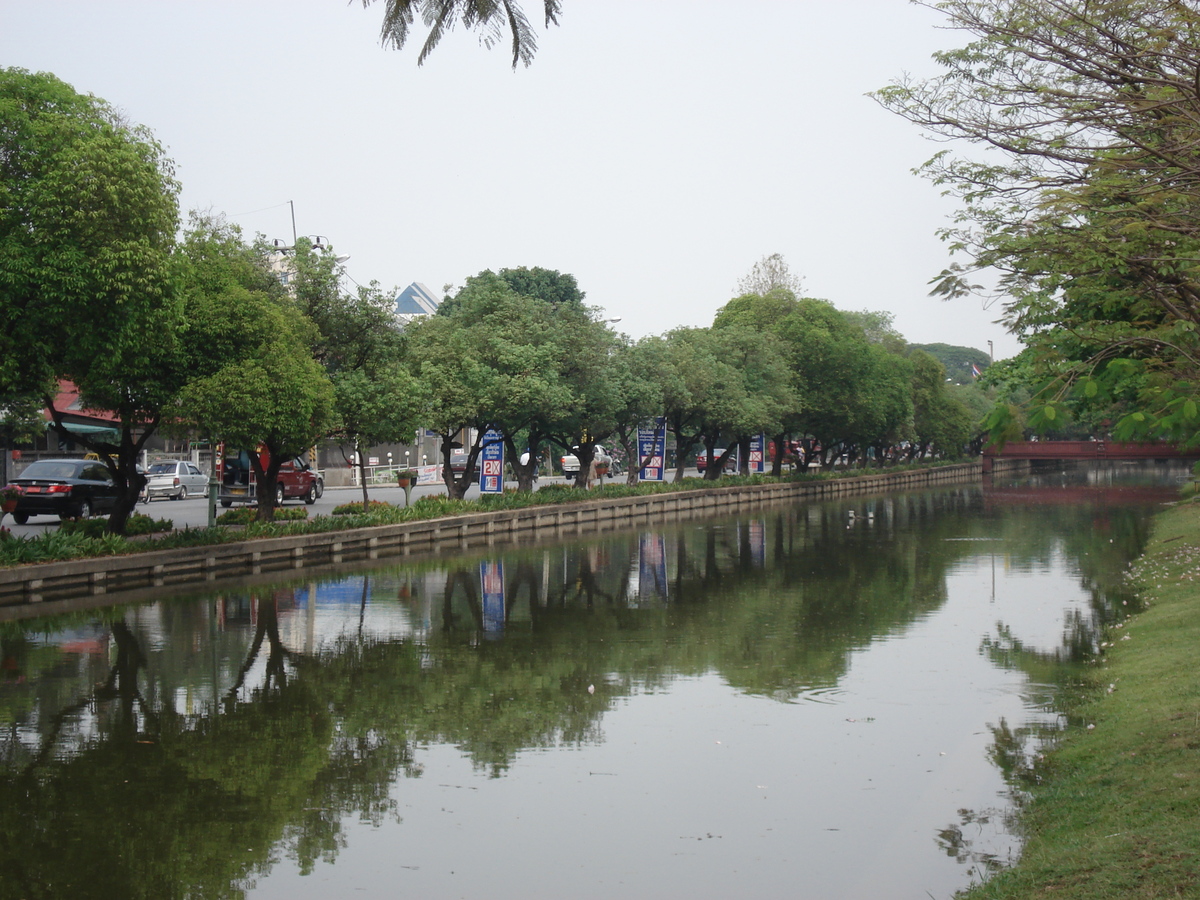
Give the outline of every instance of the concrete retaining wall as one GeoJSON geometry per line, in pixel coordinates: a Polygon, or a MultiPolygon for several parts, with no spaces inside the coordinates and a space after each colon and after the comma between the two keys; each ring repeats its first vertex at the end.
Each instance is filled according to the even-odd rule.
{"type": "Polygon", "coordinates": [[[711,516],[791,503],[979,480],[982,467],[977,463],[833,480],[763,484],[673,492],[620,499],[591,501],[475,514],[358,529],[242,542],[0,569],[0,608],[87,597],[113,603],[160,595],[164,587],[185,585],[195,587],[274,572],[285,572],[314,567],[335,567],[348,562],[417,555],[429,556],[477,546],[519,543],[547,537],[601,532],[639,523],[711,516]]]}

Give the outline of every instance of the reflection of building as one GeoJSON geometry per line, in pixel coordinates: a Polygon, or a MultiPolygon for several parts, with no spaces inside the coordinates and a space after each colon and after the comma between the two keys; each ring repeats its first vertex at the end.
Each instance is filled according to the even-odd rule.
{"type": "Polygon", "coordinates": [[[395,314],[398,320],[405,324],[418,317],[435,314],[440,302],[425,285],[415,281],[397,295],[395,303],[395,314]]]}

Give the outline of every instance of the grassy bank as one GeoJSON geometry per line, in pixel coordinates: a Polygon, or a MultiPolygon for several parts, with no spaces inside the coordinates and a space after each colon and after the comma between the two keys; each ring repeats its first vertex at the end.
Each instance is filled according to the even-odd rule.
{"type": "Polygon", "coordinates": [[[1087,900],[1200,897],[1200,502],[1179,503],[1158,517],[1150,545],[1130,573],[1147,607],[1110,633],[1092,683],[1070,712],[1074,725],[1046,760],[1022,817],[1027,842],[1020,863],[964,895],[972,900],[1046,898],[1087,900]]]}

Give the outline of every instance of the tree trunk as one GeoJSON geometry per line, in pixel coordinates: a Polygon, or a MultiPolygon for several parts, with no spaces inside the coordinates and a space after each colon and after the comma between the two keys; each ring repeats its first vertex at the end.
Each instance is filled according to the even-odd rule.
{"type": "Polygon", "coordinates": [[[356,439],[355,444],[355,450],[362,496],[363,512],[366,513],[369,509],[369,501],[365,461],[361,445],[356,439]]]}
{"type": "Polygon", "coordinates": [[[703,478],[707,481],[714,481],[720,478],[731,448],[726,448],[726,452],[722,454],[719,458],[715,458],[715,450],[716,436],[705,435],[704,441],[706,460],[706,467],[703,478]]]}
{"type": "Polygon", "coordinates": [[[511,465],[518,484],[518,492],[533,492],[539,465],[539,451],[543,438],[537,431],[531,429],[529,434],[528,449],[528,462],[523,464],[511,437],[506,434],[504,438],[505,447],[510,459],[511,465]]]}
{"type": "Polygon", "coordinates": [[[267,467],[263,468],[261,454],[252,452],[248,455],[256,478],[256,497],[258,505],[257,522],[273,522],[276,508],[276,490],[279,470],[283,461],[282,455],[268,447],[264,452],[267,457],[267,467]]]}
{"type": "Polygon", "coordinates": [[[572,449],[577,459],[579,464],[574,486],[581,489],[589,489],[591,485],[591,480],[594,476],[593,462],[595,446],[594,442],[585,442],[572,449]]]}
{"type": "Polygon", "coordinates": [[[777,478],[781,477],[784,459],[788,452],[788,447],[785,434],[779,434],[772,438],[775,449],[774,457],[772,464],[771,475],[777,478]]]}

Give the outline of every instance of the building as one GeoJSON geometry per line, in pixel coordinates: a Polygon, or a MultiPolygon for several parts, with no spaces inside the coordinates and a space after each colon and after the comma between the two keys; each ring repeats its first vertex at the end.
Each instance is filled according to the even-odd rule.
{"type": "Polygon", "coordinates": [[[423,283],[414,282],[400,292],[395,301],[395,315],[401,323],[406,324],[416,318],[435,314],[440,302],[423,283]]]}

